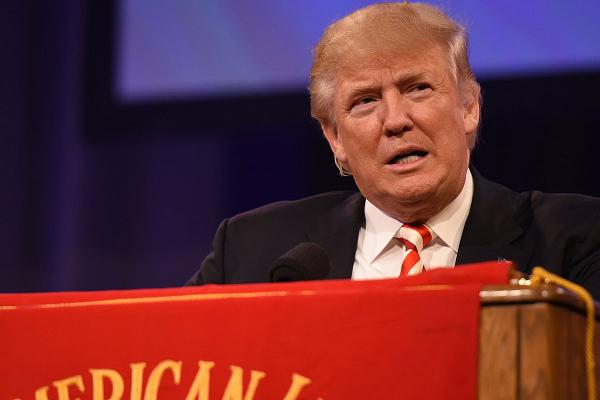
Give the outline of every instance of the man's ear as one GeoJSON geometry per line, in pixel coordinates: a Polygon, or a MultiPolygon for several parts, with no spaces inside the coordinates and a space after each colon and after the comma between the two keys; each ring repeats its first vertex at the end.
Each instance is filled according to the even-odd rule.
{"type": "Polygon", "coordinates": [[[476,133],[480,118],[480,104],[479,87],[468,87],[468,94],[464,104],[463,116],[463,120],[465,128],[466,135],[472,135],[476,134],[476,133]]]}
{"type": "Polygon", "coordinates": [[[347,157],[344,148],[343,143],[338,133],[336,128],[331,123],[327,123],[321,122],[320,124],[325,137],[328,142],[333,153],[335,157],[339,161],[345,164],[347,163],[347,157]]]}

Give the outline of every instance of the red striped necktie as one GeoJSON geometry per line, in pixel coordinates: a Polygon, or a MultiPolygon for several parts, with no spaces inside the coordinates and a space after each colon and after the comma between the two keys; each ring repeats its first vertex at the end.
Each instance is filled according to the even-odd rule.
{"type": "Polygon", "coordinates": [[[421,251],[436,237],[435,233],[425,225],[414,225],[404,224],[399,230],[396,235],[396,238],[405,246],[405,254],[402,262],[400,276],[406,276],[421,273],[424,267],[420,256],[421,251]]]}

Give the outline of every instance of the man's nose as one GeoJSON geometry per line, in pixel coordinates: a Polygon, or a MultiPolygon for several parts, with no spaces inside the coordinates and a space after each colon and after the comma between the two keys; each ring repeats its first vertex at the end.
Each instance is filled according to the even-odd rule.
{"type": "Polygon", "coordinates": [[[399,91],[394,91],[384,95],[384,106],[382,109],[382,115],[381,115],[384,132],[389,135],[396,135],[411,130],[414,125],[411,115],[411,108],[409,102],[402,95],[399,91]]]}

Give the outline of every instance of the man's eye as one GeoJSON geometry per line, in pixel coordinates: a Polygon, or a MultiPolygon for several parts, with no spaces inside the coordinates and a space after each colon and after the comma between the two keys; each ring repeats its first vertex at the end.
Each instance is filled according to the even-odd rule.
{"type": "Polygon", "coordinates": [[[413,91],[423,91],[431,89],[431,86],[428,84],[424,83],[420,83],[420,84],[415,85],[410,89],[413,91]]]}
{"type": "Polygon", "coordinates": [[[364,97],[362,98],[361,98],[357,101],[356,101],[355,105],[362,105],[371,103],[377,100],[373,97],[364,97]]]}

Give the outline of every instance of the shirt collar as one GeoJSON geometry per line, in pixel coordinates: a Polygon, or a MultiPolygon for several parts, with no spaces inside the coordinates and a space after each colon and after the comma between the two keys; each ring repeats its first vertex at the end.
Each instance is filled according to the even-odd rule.
{"type": "Polygon", "coordinates": [[[403,224],[402,222],[393,218],[375,206],[369,200],[365,200],[365,235],[363,243],[363,251],[366,258],[370,264],[380,254],[403,224]]]}
{"type": "MultiPolygon", "coordinates": [[[[459,195],[446,207],[439,213],[426,222],[427,226],[433,230],[441,241],[455,252],[457,252],[465,223],[470,209],[473,193],[473,181],[471,173],[467,169],[465,183],[459,195]]],[[[363,252],[369,263],[373,261],[386,247],[404,223],[392,217],[379,209],[367,199],[364,207],[365,219],[365,235],[363,243],[363,252]]]]}
{"type": "Polygon", "coordinates": [[[473,179],[469,169],[467,173],[464,186],[459,195],[446,207],[439,213],[426,222],[427,224],[447,246],[457,253],[464,226],[470,210],[473,194],[473,179]]]}

